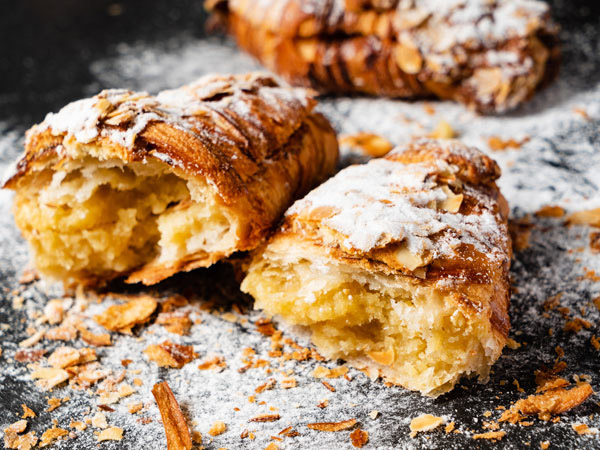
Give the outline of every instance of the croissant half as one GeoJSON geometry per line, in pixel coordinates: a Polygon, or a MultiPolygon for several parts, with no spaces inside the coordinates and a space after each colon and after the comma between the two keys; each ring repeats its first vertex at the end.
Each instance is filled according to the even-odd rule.
{"type": "Polygon", "coordinates": [[[45,276],[63,281],[67,285],[82,283],[94,284],[127,274],[129,282],[155,283],[177,272],[207,266],[237,251],[252,249],[259,245],[290,204],[332,173],[337,160],[338,150],[334,131],[324,117],[314,112],[315,102],[305,90],[284,86],[262,73],[235,76],[208,76],[180,89],[164,91],[155,96],[123,90],[106,90],[94,97],[72,103],[27,131],[24,157],[20,159],[5,186],[16,191],[14,210],[17,225],[30,244],[37,269],[45,276]]]}
{"type": "Polygon", "coordinates": [[[207,4],[222,20],[239,45],[272,70],[296,85],[309,86],[324,93],[357,93],[408,98],[431,96],[459,101],[478,111],[488,113],[502,112],[515,107],[531,97],[536,90],[556,76],[560,54],[556,25],[551,21],[548,4],[534,0],[259,0],[209,0],[207,4]]]}
{"type": "Polygon", "coordinates": [[[371,375],[430,396],[437,396],[452,389],[462,375],[476,374],[485,379],[507,341],[511,247],[507,227],[508,206],[495,183],[501,172],[495,162],[483,154],[456,141],[420,140],[391,152],[384,158],[346,168],[297,202],[286,212],[283,224],[265,245],[256,250],[241,289],[255,297],[256,307],[288,324],[308,331],[319,352],[331,359],[342,358],[371,375]]]}

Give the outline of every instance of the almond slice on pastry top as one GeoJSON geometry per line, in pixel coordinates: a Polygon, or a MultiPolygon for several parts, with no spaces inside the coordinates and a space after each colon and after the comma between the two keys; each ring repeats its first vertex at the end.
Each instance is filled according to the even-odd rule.
{"type": "Polygon", "coordinates": [[[508,206],[495,183],[501,172],[495,162],[477,150],[452,140],[423,139],[394,150],[385,157],[346,168],[294,204],[286,213],[283,224],[265,245],[256,250],[241,289],[256,299],[255,307],[287,324],[306,328],[320,353],[331,359],[341,358],[370,375],[434,397],[451,390],[462,375],[477,375],[484,380],[507,342],[511,246],[507,226],[508,206]]]}
{"type": "Polygon", "coordinates": [[[161,92],[156,96],[123,90],[106,90],[93,97],[71,103],[28,131],[24,153],[4,187],[16,190],[14,209],[16,223],[31,246],[36,267],[43,276],[62,281],[65,285],[96,284],[121,276],[129,276],[128,281],[153,284],[177,272],[207,266],[238,251],[252,249],[261,243],[291,203],[333,173],[338,155],[335,133],[325,118],[312,110],[316,103],[308,91],[285,86],[266,74],[252,73],[246,75],[224,76],[209,75],[183,88],[161,92]]]}

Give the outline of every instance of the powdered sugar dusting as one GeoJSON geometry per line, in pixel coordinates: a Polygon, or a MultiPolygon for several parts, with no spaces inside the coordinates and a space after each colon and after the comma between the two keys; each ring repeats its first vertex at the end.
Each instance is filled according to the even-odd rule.
{"type": "MultiPolygon", "coordinates": [[[[286,215],[309,214],[311,210],[327,207],[336,212],[323,220],[323,224],[345,235],[344,247],[366,252],[393,242],[406,241],[411,252],[418,254],[428,250],[435,257],[455,255],[455,247],[462,243],[472,245],[490,258],[498,257],[496,244],[502,235],[499,224],[500,219],[486,208],[479,214],[466,216],[459,213],[450,213],[432,206],[450,199],[453,194],[439,186],[428,175],[445,170],[456,174],[457,168],[442,161],[434,163],[405,164],[385,159],[375,159],[366,164],[351,166],[343,170],[293,205],[286,215]],[[440,239],[431,237],[440,233],[450,232],[440,239]]],[[[489,204],[489,199],[482,203],[489,204]]]]}

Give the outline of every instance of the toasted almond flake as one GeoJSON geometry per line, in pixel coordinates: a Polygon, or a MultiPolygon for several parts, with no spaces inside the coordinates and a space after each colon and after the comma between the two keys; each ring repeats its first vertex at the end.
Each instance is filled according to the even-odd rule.
{"type": "Polygon", "coordinates": [[[287,378],[283,378],[280,382],[281,386],[285,389],[289,389],[294,388],[297,386],[297,382],[295,378],[293,377],[285,377],[287,378]]]}
{"type": "Polygon", "coordinates": [[[448,434],[452,432],[455,428],[455,422],[453,421],[451,422],[450,422],[446,425],[444,430],[446,434],[448,434]]]}
{"type": "Polygon", "coordinates": [[[123,436],[123,429],[118,427],[113,426],[106,429],[102,431],[98,434],[97,439],[99,442],[106,441],[118,441],[122,440],[123,436]]]}
{"type": "Polygon", "coordinates": [[[192,325],[192,322],[188,315],[182,314],[175,312],[161,312],[156,319],[156,323],[163,326],[168,332],[180,335],[187,335],[192,325]]]}
{"type": "Polygon", "coordinates": [[[23,415],[20,417],[23,419],[31,418],[35,418],[36,417],[36,413],[26,405],[25,404],[21,404],[21,406],[23,410],[23,415]]]}
{"type": "Polygon", "coordinates": [[[9,425],[4,431],[7,433],[9,432],[16,433],[20,433],[24,432],[26,428],[28,423],[27,420],[22,419],[9,425]]]}
{"type": "Polygon", "coordinates": [[[108,425],[105,414],[101,412],[97,412],[91,419],[91,424],[96,428],[105,429],[109,426],[108,425]]]}
{"type": "Polygon", "coordinates": [[[550,442],[548,441],[543,441],[541,442],[540,443],[540,449],[543,450],[548,450],[548,449],[550,446],[550,442]]]}
{"type": "Polygon", "coordinates": [[[383,351],[372,351],[367,353],[369,357],[376,362],[382,365],[388,366],[394,363],[395,355],[393,348],[383,351]]]}
{"type": "Polygon", "coordinates": [[[119,386],[118,391],[119,396],[122,398],[129,396],[135,393],[135,389],[129,385],[125,383],[124,383],[119,386]]]}
{"type": "Polygon", "coordinates": [[[350,436],[351,442],[354,447],[361,448],[367,443],[369,439],[369,435],[368,432],[360,429],[356,429],[350,433],[350,436]]]}
{"type": "Polygon", "coordinates": [[[596,428],[589,428],[586,424],[582,423],[573,423],[572,426],[573,430],[577,432],[579,435],[592,434],[598,434],[599,430],[596,428]]]}
{"type": "Polygon", "coordinates": [[[131,334],[131,329],[135,326],[147,322],[157,307],[157,301],[149,296],[140,296],[129,301],[123,304],[115,305],[109,307],[102,313],[95,317],[96,322],[108,330],[115,331],[127,334],[131,334]]]}
{"type": "Polygon", "coordinates": [[[436,127],[429,135],[430,138],[439,139],[451,139],[456,137],[456,132],[449,123],[444,120],[441,120],[436,127]]]}
{"type": "Polygon", "coordinates": [[[278,445],[273,442],[272,442],[267,445],[264,450],[278,450],[281,448],[278,445]]]}
{"type": "Polygon", "coordinates": [[[368,155],[374,157],[381,157],[388,153],[394,146],[386,139],[376,134],[364,132],[361,132],[356,134],[340,136],[339,140],[340,144],[354,148],[357,148],[368,155]]]}
{"type": "Polygon", "coordinates": [[[84,431],[86,428],[87,430],[87,425],[83,422],[79,421],[71,421],[69,425],[69,427],[75,429],[79,431],[84,431]]]}
{"type": "Polygon", "coordinates": [[[373,410],[369,413],[369,417],[373,420],[374,420],[378,417],[379,413],[379,411],[377,410],[373,410]]]}
{"type": "Polygon", "coordinates": [[[89,331],[82,323],[78,323],[76,326],[81,338],[86,344],[97,347],[106,346],[111,346],[112,344],[110,334],[107,333],[95,334],[89,331]]]}
{"type": "Polygon", "coordinates": [[[117,403],[120,399],[121,398],[118,392],[114,391],[110,391],[112,392],[102,392],[98,399],[98,405],[102,406],[103,405],[108,405],[117,403]]]}
{"type": "Polygon", "coordinates": [[[36,436],[34,431],[21,435],[14,432],[5,432],[4,437],[4,444],[5,448],[9,449],[24,450],[29,450],[37,445],[38,439],[36,436]]]}
{"type": "Polygon", "coordinates": [[[520,140],[508,139],[504,140],[499,137],[495,136],[488,137],[488,145],[492,151],[501,151],[505,150],[509,148],[514,149],[518,149],[524,144],[529,141],[529,137],[526,137],[520,140]]]}
{"type": "Polygon", "coordinates": [[[412,419],[409,426],[411,431],[411,437],[415,437],[418,432],[425,432],[432,431],[440,425],[445,421],[443,417],[434,416],[430,414],[422,414],[412,419]]]}
{"type": "Polygon", "coordinates": [[[198,356],[194,351],[192,346],[181,345],[173,343],[167,340],[160,344],[156,345],[150,345],[144,352],[149,359],[157,363],[161,367],[171,367],[179,369],[196,358],[198,356]]]}
{"type": "Polygon", "coordinates": [[[321,381],[321,382],[326,388],[332,392],[336,392],[336,390],[332,385],[325,381],[321,381]]]}
{"type": "Polygon", "coordinates": [[[545,420],[549,420],[551,416],[561,414],[583,403],[589,397],[593,394],[592,386],[588,383],[582,383],[569,390],[562,388],[548,390],[542,394],[538,395],[532,395],[524,399],[518,400],[510,409],[504,412],[499,422],[508,421],[515,424],[520,419],[519,414],[530,415],[537,414],[540,419],[545,420]]]}
{"type": "Polygon", "coordinates": [[[96,360],[96,354],[95,350],[87,348],[77,349],[70,347],[63,346],[56,349],[48,358],[48,362],[52,367],[64,369],[71,366],[88,363],[96,360]]]}
{"type": "Polygon", "coordinates": [[[487,432],[473,435],[473,439],[500,440],[506,435],[506,431],[491,431],[487,432]]]}
{"type": "Polygon", "coordinates": [[[255,391],[258,394],[263,392],[263,391],[272,389],[276,384],[276,382],[274,379],[270,379],[265,383],[264,383],[256,388],[255,391]]]}
{"type": "Polygon", "coordinates": [[[63,403],[63,399],[54,397],[46,399],[49,406],[46,410],[48,412],[54,411],[56,409],[63,403]]]}
{"type": "Polygon", "coordinates": [[[545,205],[537,211],[535,213],[536,216],[541,217],[546,217],[559,218],[565,216],[565,211],[562,207],[554,205],[545,205]]]}
{"type": "Polygon", "coordinates": [[[567,332],[573,332],[578,333],[582,328],[589,329],[593,326],[590,321],[577,317],[573,319],[566,322],[563,329],[567,332]]]}
{"type": "Polygon", "coordinates": [[[168,450],[190,450],[193,445],[190,431],[178,403],[167,382],[162,382],[154,385],[152,393],[157,403],[162,419],[166,437],[168,450]]]}
{"type": "Polygon", "coordinates": [[[329,400],[327,399],[323,399],[319,404],[318,402],[317,407],[322,408],[320,409],[326,408],[329,404],[329,400]]]}
{"type": "Polygon", "coordinates": [[[280,415],[278,414],[262,414],[257,416],[256,416],[248,420],[248,422],[269,422],[276,421],[280,419],[280,415]]]}
{"type": "Polygon", "coordinates": [[[38,343],[43,339],[46,332],[46,328],[42,328],[36,332],[28,338],[24,340],[19,343],[19,347],[24,348],[32,347],[38,343]]]}
{"type": "Polygon", "coordinates": [[[506,344],[510,349],[515,350],[521,347],[521,344],[511,338],[508,338],[507,340],[507,344],[506,344]]]}
{"type": "Polygon", "coordinates": [[[63,299],[52,299],[47,302],[44,308],[44,318],[49,324],[54,325],[58,324],[63,321],[64,314],[63,299]]]}
{"type": "Polygon", "coordinates": [[[128,406],[128,412],[132,414],[134,414],[140,411],[143,407],[143,403],[141,402],[138,402],[134,403],[130,403],[128,406]]]}
{"type": "Polygon", "coordinates": [[[343,421],[339,422],[331,422],[313,423],[307,424],[308,428],[319,431],[334,432],[340,431],[352,428],[357,422],[356,418],[343,421]]]}
{"type": "Polygon", "coordinates": [[[580,211],[573,213],[567,217],[567,224],[574,225],[587,225],[595,227],[600,227],[600,208],[580,211]]]}
{"type": "Polygon", "coordinates": [[[227,430],[227,425],[222,421],[215,421],[211,427],[208,432],[211,436],[217,436],[223,433],[227,430]]]}
{"type": "Polygon", "coordinates": [[[69,373],[63,369],[57,368],[51,368],[45,367],[33,371],[30,375],[32,379],[39,379],[38,384],[43,388],[49,390],[69,379],[69,373]]]}
{"type": "Polygon", "coordinates": [[[40,442],[40,447],[44,447],[52,444],[56,440],[60,438],[69,434],[67,430],[59,428],[55,426],[47,430],[42,434],[40,442]]]}
{"type": "Polygon", "coordinates": [[[203,370],[211,370],[209,369],[218,370],[222,370],[226,368],[227,364],[223,356],[217,355],[209,355],[198,365],[198,369],[203,370]]]}

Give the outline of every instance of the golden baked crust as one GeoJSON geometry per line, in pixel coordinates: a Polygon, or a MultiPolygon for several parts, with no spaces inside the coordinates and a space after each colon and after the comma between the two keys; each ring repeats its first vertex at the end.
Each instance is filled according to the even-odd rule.
{"type": "Polygon", "coordinates": [[[286,213],[283,225],[254,256],[241,289],[254,296],[257,306],[270,315],[280,315],[284,322],[307,327],[319,351],[331,358],[344,358],[375,376],[380,375],[389,381],[434,396],[450,390],[462,374],[475,373],[484,378],[506,343],[509,327],[509,272],[511,249],[507,226],[508,206],[494,182],[501,173],[495,162],[483,154],[456,141],[423,139],[394,150],[383,158],[345,169],[294,204],[286,213]]]}
{"type": "Polygon", "coordinates": [[[333,172],[338,152],[335,133],[325,118],[312,110],[316,104],[308,91],[283,86],[267,74],[254,73],[234,76],[208,76],[181,88],[162,92],[155,96],[123,90],[106,90],[96,96],[70,104],[27,132],[25,152],[4,187],[16,190],[15,212],[17,223],[34,248],[34,255],[42,272],[66,282],[96,282],[127,274],[132,282],[155,283],[178,271],[207,266],[236,251],[252,249],[260,243],[290,203],[333,172]],[[93,268],[91,254],[88,261],[78,261],[74,252],[84,252],[83,246],[98,258],[103,251],[112,260],[93,268]],[[171,247],[167,256],[163,244],[167,245],[165,233],[169,233],[171,247]],[[210,228],[221,227],[221,234],[210,235],[210,228]],[[67,242],[67,237],[79,240],[80,249],[72,242],[67,242]],[[111,237],[122,249],[110,248],[111,237]],[[54,260],[41,264],[42,254],[54,260]],[[205,243],[197,242],[206,231],[205,243]],[[60,269],[60,258],[66,260],[60,269]],[[81,221],[75,214],[86,216],[81,221]],[[204,223],[198,217],[206,215],[204,223]]]}
{"type": "Polygon", "coordinates": [[[489,113],[506,111],[529,99],[538,88],[556,76],[560,56],[556,26],[550,19],[549,8],[545,3],[534,0],[453,0],[446,2],[427,0],[264,0],[258,2],[247,0],[208,1],[209,6],[224,21],[229,32],[243,48],[272,70],[287,78],[292,84],[311,87],[326,93],[357,93],[410,98],[434,95],[440,98],[459,101],[479,111],[489,113]]]}

